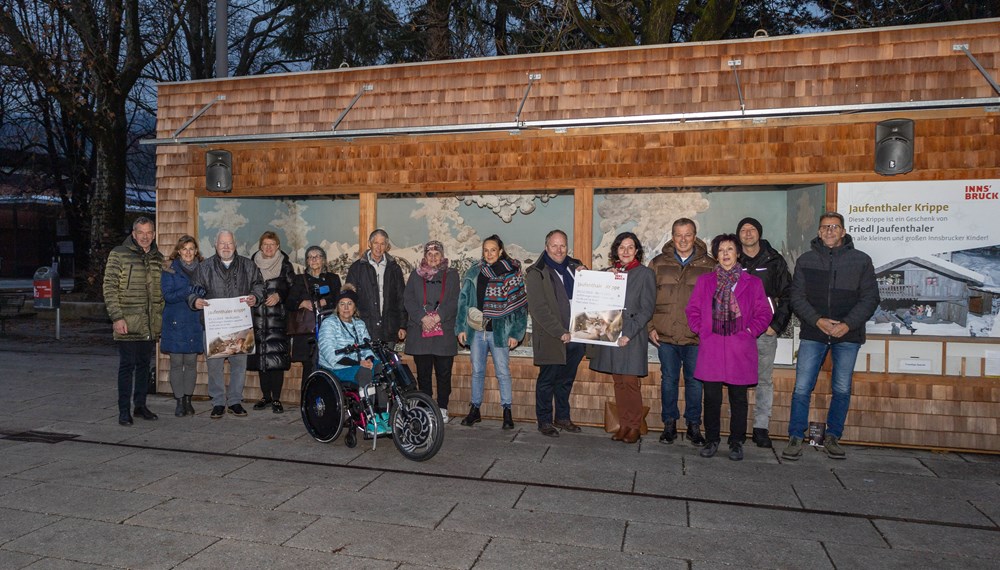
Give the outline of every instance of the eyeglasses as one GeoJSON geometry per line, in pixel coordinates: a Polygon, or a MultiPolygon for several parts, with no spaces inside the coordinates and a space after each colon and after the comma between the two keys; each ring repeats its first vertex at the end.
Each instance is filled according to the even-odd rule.
{"type": "Polygon", "coordinates": [[[842,227],[842,226],[838,224],[828,224],[826,225],[820,225],[820,230],[825,231],[837,231],[843,228],[842,227]]]}

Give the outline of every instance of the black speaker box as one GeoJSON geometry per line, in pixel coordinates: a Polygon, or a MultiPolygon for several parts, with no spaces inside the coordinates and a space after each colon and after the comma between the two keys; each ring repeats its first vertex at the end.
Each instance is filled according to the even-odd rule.
{"type": "Polygon", "coordinates": [[[894,119],[880,122],[876,124],[875,149],[875,172],[884,175],[894,175],[907,173],[913,170],[914,148],[914,121],[907,119],[894,119]]]}
{"type": "Polygon", "coordinates": [[[206,152],[206,182],[207,190],[213,192],[231,192],[233,187],[232,170],[232,156],[231,152],[224,150],[212,150],[206,152]]]}

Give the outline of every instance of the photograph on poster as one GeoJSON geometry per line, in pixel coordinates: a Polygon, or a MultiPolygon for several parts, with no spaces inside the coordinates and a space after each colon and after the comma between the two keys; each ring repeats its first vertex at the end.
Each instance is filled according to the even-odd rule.
{"type": "Polygon", "coordinates": [[[575,273],[573,294],[570,310],[570,331],[574,340],[583,343],[616,346],[622,334],[626,287],[629,274],[605,271],[579,270],[575,273]]]}
{"type": "Polygon", "coordinates": [[[203,310],[207,351],[206,358],[223,358],[240,354],[253,354],[255,347],[255,342],[251,310],[246,303],[246,297],[235,297],[231,298],[213,298],[208,300],[203,310]]]}
{"type": "Polygon", "coordinates": [[[845,215],[846,228],[856,248],[872,257],[882,302],[866,329],[870,333],[897,335],[924,335],[966,337],[1000,337],[1000,326],[994,326],[1000,303],[1000,230],[995,221],[1000,215],[999,180],[947,180],[859,183],[841,184],[838,189],[838,210],[845,215]]]}

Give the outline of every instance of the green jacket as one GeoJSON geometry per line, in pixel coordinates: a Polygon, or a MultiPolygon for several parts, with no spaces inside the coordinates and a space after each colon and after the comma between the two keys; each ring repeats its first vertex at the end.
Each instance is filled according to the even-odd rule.
{"type": "Polygon", "coordinates": [[[161,289],[161,277],[164,257],[157,248],[155,241],[151,245],[149,252],[144,252],[129,234],[120,246],[115,247],[109,255],[105,270],[103,285],[103,293],[108,314],[112,322],[122,319],[126,321],[128,333],[124,335],[114,334],[115,340],[132,341],[157,340],[160,334],[164,302],[161,289]]]}

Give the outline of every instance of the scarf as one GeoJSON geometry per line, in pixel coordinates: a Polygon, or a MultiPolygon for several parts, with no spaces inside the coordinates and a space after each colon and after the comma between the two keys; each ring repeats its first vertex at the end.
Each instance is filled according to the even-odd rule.
{"type": "Polygon", "coordinates": [[[523,278],[520,272],[520,264],[515,260],[501,260],[491,266],[484,259],[480,263],[480,272],[488,280],[484,297],[482,310],[484,318],[495,319],[506,317],[525,306],[527,301],[523,278]]]}
{"type": "Polygon", "coordinates": [[[439,273],[437,272],[447,271],[450,262],[446,259],[443,259],[441,263],[434,267],[429,266],[427,263],[426,258],[422,258],[420,264],[416,271],[418,275],[426,281],[432,281],[434,277],[439,273]]]}
{"type": "Polygon", "coordinates": [[[195,258],[189,265],[179,258],[177,260],[182,270],[188,278],[188,279],[192,279],[195,271],[200,263],[195,258]]]}
{"type": "Polygon", "coordinates": [[[715,268],[717,286],[713,296],[712,319],[712,327],[713,333],[725,336],[735,335],[742,327],[741,313],[734,294],[734,290],[743,269],[737,262],[730,270],[724,270],[719,264],[715,268]]]}
{"type": "Polygon", "coordinates": [[[562,263],[557,263],[548,256],[547,252],[543,252],[542,256],[547,266],[559,274],[568,299],[572,299],[573,295],[574,283],[573,273],[568,270],[569,256],[565,257],[562,263]]]}
{"type": "Polygon", "coordinates": [[[281,273],[281,268],[283,259],[283,255],[278,251],[272,259],[265,259],[262,253],[258,252],[259,253],[254,255],[254,260],[256,264],[261,271],[264,282],[278,277],[281,273]]]}
{"type": "Polygon", "coordinates": [[[627,272],[639,266],[640,262],[636,259],[634,259],[626,265],[622,264],[620,260],[614,262],[613,268],[615,272],[621,273],[622,272],[627,272]]]}

